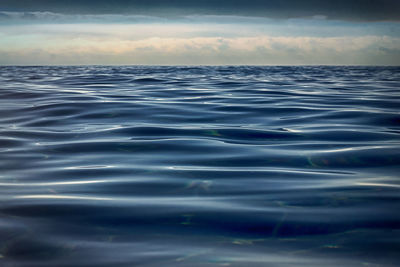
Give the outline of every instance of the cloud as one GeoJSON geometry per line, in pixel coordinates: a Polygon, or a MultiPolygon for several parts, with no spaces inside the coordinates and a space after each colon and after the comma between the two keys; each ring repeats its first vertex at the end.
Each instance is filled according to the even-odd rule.
{"type": "Polygon", "coordinates": [[[46,12],[38,11],[25,12],[7,11],[0,11],[0,21],[9,25],[12,24],[47,24],[51,23],[55,24],[88,23],[99,23],[103,24],[114,23],[143,23],[166,22],[171,20],[164,18],[150,16],[138,15],[109,14],[69,14],[57,13],[45,11],[46,12]]]}
{"type": "Polygon", "coordinates": [[[258,17],[248,17],[232,15],[189,15],[176,18],[171,18],[129,14],[78,14],[58,13],[47,11],[0,11],[0,64],[6,65],[89,64],[137,64],[170,65],[182,64],[186,65],[254,64],[265,65],[288,64],[383,65],[400,65],[400,31],[399,22],[370,22],[366,23],[328,20],[324,15],[316,15],[312,18],[290,19],[283,20],[258,17]]]}
{"type": "Polygon", "coordinates": [[[47,12],[0,12],[0,32],[28,34],[33,30],[39,34],[43,32],[50,33],[54,35],[77,33],[110,35],[108,33],[136,33],[156,36],[168,34],[176,34],[178,38],[182,32],[191,36],[240,36],[244,34],[248,36],[255,35],[290,36],[317,36],[321,37],[379,35],[400,36],[400,22],[372,22],[364,23],[326,20],[323,16],[316,16],[312,18],[280,20],[256,17],[202,15],[192,15],[175,19],[136,15],[104,14],[90,15],[66,14],[47,12]]]}
{"type": "Polygon", "coordinates": [[[21,0],[17,1],[13,0],[0,0],[0,10],[7,11],[30,12],[43,11],[67,14],[128,14],[145,15],[167,17],[175,17],[191,15],[232,15],[243,16],[266,17],[282,19],[318,16],[322,18],[356,21],[400,21],[400,2],[397,0],[340,0],[332,1],[310,0],[221,0],[217,1],[213,0],[172,0],[168,1],[160,0],[116,0],[112,1],[106,0],[82,0],[78,1],[56,0],[21,0]]]}
{"type": "Polygon", "coordinates": [[[106,39],[100,42],[94,39],[65,41],[65,43],[55,42],[44,47],[34,46],[27,48],[0,49],[3,56],[0,64],[133,64],[175,65],[179,64],[190,65],[203,64],[207,65],[234,64],[259,64],[263,65],[298,64],[307,64],[366,65],[370,64],[377,65],[397,65],[400,61],[400,38],[371,36],[357,37],[331,37],[327,38],[307,37],[278,37],[261,36],[257,37],[242,37],[232,38],[210,37],[181,38],[157,37],[147,38],[140,40],[116,40],[106,39]]]}

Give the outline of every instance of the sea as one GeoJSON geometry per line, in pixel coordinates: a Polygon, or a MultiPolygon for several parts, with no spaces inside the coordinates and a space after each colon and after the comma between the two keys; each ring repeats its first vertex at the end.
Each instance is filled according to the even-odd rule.
{"type": "Polygon", "coordinates": [[[2,66],[0,70],[0,266],[46,267],[79,266],[191,266],[266,266],[271,267],[308,266],[400,266],[400,67],[346,66],[2,66]]]}

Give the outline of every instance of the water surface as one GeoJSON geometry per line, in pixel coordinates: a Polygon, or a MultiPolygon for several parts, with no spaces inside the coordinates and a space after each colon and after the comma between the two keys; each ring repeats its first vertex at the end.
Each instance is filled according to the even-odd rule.
{"type": "Polygon", "coordinates": [[[84,66],[80,67],[0,67],[0,266],[386,266],[400,266],[400,68],[386,67],[137,67],[84,66]]]}

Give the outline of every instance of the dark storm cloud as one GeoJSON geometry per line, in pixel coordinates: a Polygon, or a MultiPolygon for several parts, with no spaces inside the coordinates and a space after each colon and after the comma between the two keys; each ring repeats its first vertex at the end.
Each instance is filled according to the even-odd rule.
{"type": "Polygon", "coordinates": [[[337,0],[333,1],[313,0],[219,0],[134,0],[60,0],[0,0],[0,10],[5,11],[31,12],[36,11],[45,11],[69,14],[132,14],[173,17],[176,16],[183,16],[196,14],[201,15],[226,15],[249,16],[268,17],[282,19],[289,18],[310,17],[318,15],[322,15],[330,19],[357,21],[400,21],[400,0],[337,0]]]}

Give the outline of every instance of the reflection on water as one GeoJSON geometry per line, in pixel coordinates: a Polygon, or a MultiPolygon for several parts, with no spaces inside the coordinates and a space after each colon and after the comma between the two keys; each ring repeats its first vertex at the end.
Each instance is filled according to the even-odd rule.
{"type": "Polygon", "coordinates": [[[0,266],[398,266],[400,243],[400,151],[400,69],[391,67],[94,67],[0,67],[0,266]]]}

